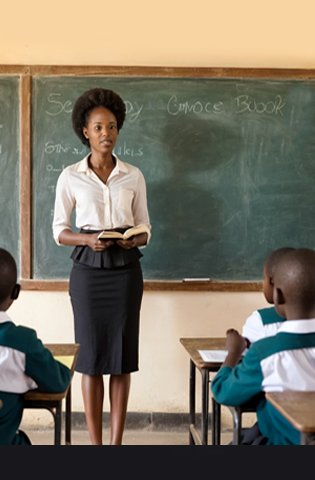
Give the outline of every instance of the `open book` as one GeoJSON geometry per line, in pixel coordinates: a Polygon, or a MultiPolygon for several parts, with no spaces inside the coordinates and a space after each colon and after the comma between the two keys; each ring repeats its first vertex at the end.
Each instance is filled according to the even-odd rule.
{"type": "MultiPolygon", "coordinates": [[[[203,360],[207,362],[218,363],[223,363],[228,353],[228,350],[222,349],[224,350],[214,349],[212,350],[198,350],[199,353],[202,359],[203,360]]],[[[242,354],[242,356],[244,356],[248,349],[245,349],[242,354]]]]}
{"type": "Polygon", "coordinates": [[[138,235],[142,233],[148,233],[148,231],[147,226],[143,225],[142,225],[137,226],[128,228],[124,233],[112,230],[105,230],[101,232],[98,236],[99,239],[121,239],[126,240],[133,236],[138,235]]]}
{"type": "Polygon", "coordinates": [[[214,362],[223,363],[227,355],[228,351],[226,350],[198,350],[199,353],[202,359],[207,362],[214,362]]]}

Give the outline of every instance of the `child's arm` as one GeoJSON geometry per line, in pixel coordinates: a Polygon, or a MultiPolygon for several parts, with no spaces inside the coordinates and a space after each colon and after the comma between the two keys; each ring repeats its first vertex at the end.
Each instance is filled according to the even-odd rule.
{"type": "Polygon", "coordinates": [[[241,363],[240,361],[245,344],[244,338],[235,330],[232,329],[227,332],[227,341],[226,345],[228,350],[227,356],[224,362],[212,381],[211,387],[213,395],[218,403],[234,406],[243,404],[262,391],[262,383],[263,379],[260,362],[260,358],[257,353],[254,343],[243,357],[241,363]]]}
{"type": "MultiPolygon", "coordinates": [[[[71,381],[71,373],[69,368],[55,359],[49,349],[44,346],[40,339],[38,339],[35,331],[27,328],[27,337],[28,335],[27,349],[25,353],[25,374],[32,378],[36,383],[39,390],[49,392],[61,392],[65,390],[71,381]]],[[[24,329],[24,327],[20,327],[19,328],[24,329]]]]}
{"type": "Polygon", "coordinates": [[[226,366],[233,367],[238,364],[242,357],[243,352],[247,348],[247,344],[246,340],[243,336],[239,334],[237,330],[233,329],[227,330],[226,342],[226,346],[228,353],[222,365],[222,367],[226,366]]]}

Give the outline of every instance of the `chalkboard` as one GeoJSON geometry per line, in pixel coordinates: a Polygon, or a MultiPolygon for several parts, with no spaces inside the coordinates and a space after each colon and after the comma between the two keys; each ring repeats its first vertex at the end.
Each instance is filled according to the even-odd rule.
{"type": "Polygon", "coordinates": [[[19,269],[20,265],[20,226],[19,222],[20,200],[19,149],[20,151],[19,138],[19,77],[13,76],[0,76],[0,192],[0,247],[8,250],[14,256],[19,269]]]}
{"type": "Polygon", "coordinates": [[[180,280],[187,277],[193,278],[208,277],[214,280],[251,281],[261,280],[263,260],[269,251],[283,245],[315,247],[315,223],[313,218],[315,194],[315,81],[311,79],[221,78],[192,78],[60,76],[39,75],[33,79],[32,129],[33,181],[33,272],[36,279],[67,278],[71,265],[69,248],[56,246],[52,238],[52,221],[55,186],[59,174],[65,166],[80,160],[87,152],[72,131],[71,116],[73,102],[85,90],[97,86],[113,89],[123,97],[127,108],[127,118],[119,136],[115,152],[121,159],[140,167],[146,179],[152,234],[150,245],[144,249],[142,262],[145,279],[180,280]]]}

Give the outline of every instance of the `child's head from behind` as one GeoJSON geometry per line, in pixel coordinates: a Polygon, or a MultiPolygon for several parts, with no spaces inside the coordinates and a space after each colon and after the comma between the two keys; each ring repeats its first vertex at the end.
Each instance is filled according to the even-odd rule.
{"type": "Polygon", "coordinates": [[[16,263],[13,257],[6,249],[0,248],[0,310],[3,311],[7,310],[12,303],[18,296],[19,292],[19,286],[17,283],[17,268],[16,263]]]}
{"type": "Polygon", "coordinates": [[[281,247],[271,252],[267,258],[264,264],[263,273],[263,292],[266,299],[268,303],[273,304],[273,278],[274,272],[276,268],[277,263],[286,253],[296,250],[292,247],[281,247]]]}
{"type": "Polygon", "coordinates": [[[277,263],[277,267],[274,272],[273,276],[274,290],[274,301],[277,311],[284,311],[287,320],[315,318],[315,251],[311,249],[302,248],[287,252],[282,256],[277,263]]]}

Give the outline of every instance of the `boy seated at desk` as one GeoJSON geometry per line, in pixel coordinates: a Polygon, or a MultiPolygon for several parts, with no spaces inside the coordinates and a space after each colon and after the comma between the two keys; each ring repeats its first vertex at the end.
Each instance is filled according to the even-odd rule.
{"type": "Polygon", "coordinates": [[[36,333],[33,329],[22,326],[16,326],[6,312],[14,301],[19,297],[20,286],[17,282],[17,268],[15,260],[9,252],[0,247],[0,445],[30,445],[31,441],[25,433],[19,429],[23,413],[23,394],[29,390],[38,388],[42,391],[51,392],[61,392],[65,390],[70,382],[71,376],[69,368],[54,359],[51,353],[37,337],[36,333]]]}
{"type": "MultiPolygon", "coordinates": [[[[235,406],[244,404],[260,393],[291,390],[306,391],[315,391],[315,251],[308,249],[295,249],[286,253],[279,258],[275,267],[273,277],[273,298],[276,310],[286,318],[275,335],[258,340],[251,345],[241,361],[242,354],[246,347],[245,338],[232,328],[227,331],[226,346],[228,353],[220,369],[214,378],[211,387],[214,398],[219,404],[235,406]]],[[[252,444],[287,445],[299,445],[301,434],[263,397],[257,407],[257,419],[256,434],[259,441],[252,444]]]]}
{"type": "Polygon", "coordinates": [[[266,301],[273,306],[258,309],[253,311],[246,320],[241,333],[246,340],[248,348],[252,342],[254,342],[262,338],[275,334],[285,319],[282,310],[280,315],[274,306],[273,295],[273,277],[275,265],[282,255],[295,249],[291,247],[282,247],[271,252],[268,256],[263,267],[263,293],[266,301]]]}

